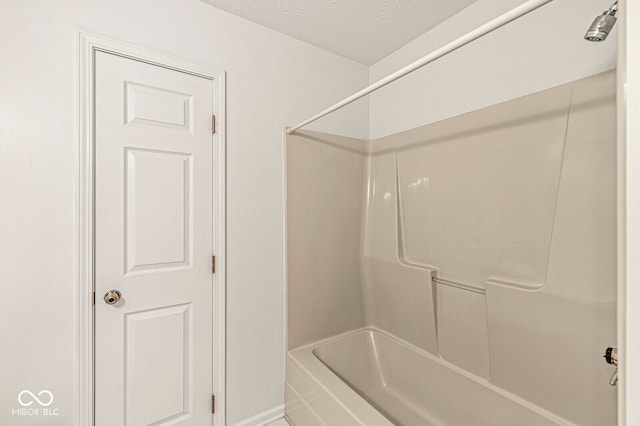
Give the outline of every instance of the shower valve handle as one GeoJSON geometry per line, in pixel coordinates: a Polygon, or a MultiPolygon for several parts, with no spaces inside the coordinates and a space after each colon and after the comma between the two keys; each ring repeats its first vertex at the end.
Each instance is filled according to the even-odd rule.
{"type": "Polygon", "coordinates": [[[606,350],[604,357],[607,363],[616,366],[618,365],[617,353],[617,349],[612,347],[608,347],[606,350]]]}
{"type": "Polygon", "coordinates": [[[618,367],[617,369],[618,362],[617,353],[617,349],[612,347],[608,347],[605,352],[604,359],[605,357],[606,362],[616,367],[608,383],[612,386],[616,386],[618,381],[618,367]]]}

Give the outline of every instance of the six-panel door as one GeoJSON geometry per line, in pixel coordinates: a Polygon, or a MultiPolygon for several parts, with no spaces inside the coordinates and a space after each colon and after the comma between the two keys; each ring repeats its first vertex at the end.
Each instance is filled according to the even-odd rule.
{"type": "Polygon", "coordinates": [[[97,52],[95,59],[95,420],[96,426],[138,426],[175,424],[200,426],[211,425],[212,355],[212,152],[211,120],[213,100],[212,80],[103,52],[97,52]],[[121,291],[121,300],[111,306],[103,300],[103,293],[113,289],[121,291]]]}

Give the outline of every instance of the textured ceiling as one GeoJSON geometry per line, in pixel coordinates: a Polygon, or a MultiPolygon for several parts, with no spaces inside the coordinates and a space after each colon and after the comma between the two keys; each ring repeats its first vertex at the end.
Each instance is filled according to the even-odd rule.
{"type": "Polygon", "coordinates": [[[201,0],[215,7],[348,58],[367,65],[371,65],[402,46],[478,0],[201,0]]]}

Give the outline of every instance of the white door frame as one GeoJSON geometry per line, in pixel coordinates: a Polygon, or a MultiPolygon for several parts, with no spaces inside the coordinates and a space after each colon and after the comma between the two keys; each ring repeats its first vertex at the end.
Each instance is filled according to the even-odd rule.
{"type": "Polygon", "coordinates": [[[640,397],[640,266],[638,260],[640,256],[640,118],[640,56],[639,51],[640,43],[638,22],[640,18],[640,5],[636,1],[620,0],[618,62],[617,66],[618,86],[617,98],[618,104],[618,263],[618,351],[620,359],[619,366],[618,399],[619,406],[618,415],[620,426],[640,424],[640,409],[637,404],[640,397]]]}
{"type": "Polygon", "coordinates": [[[216,259],[216,272],[213,276],[214,291],[213,296],[213,358],[213,392],[216,398],[215,426],[223,426],[226,422],[225,368],[226,340],[226,201],[225,190],[226,186],[225,149],[226,144],[225,95],[225,71],[218,68],[97,36],[79,32],[79,141],[77,150],[76,191],[78,208],[76,222],[78,229],[77,256],[78,285],[76,294],[78,310],[78,366],[79,406],[78,425],[94,425],[94,311],[92,302],[94,291],[94,173],[95,168],[94,153],[95,134],[94,129],[94,57],[98,50],[213,80],[213,112],[216,116],[216,132],[213,136],[213,192],[213,248],[216,259]]]}

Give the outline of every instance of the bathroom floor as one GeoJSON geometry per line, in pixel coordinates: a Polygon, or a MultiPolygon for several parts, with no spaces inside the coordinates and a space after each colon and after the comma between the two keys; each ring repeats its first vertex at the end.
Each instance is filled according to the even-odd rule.
{"type": "Polygon", "coordinates": [[[268,424],[267,426],[289,426],[289,424],[284,418],[280,418],[282,419],[279,419],[274,422],[268,424]]]}

